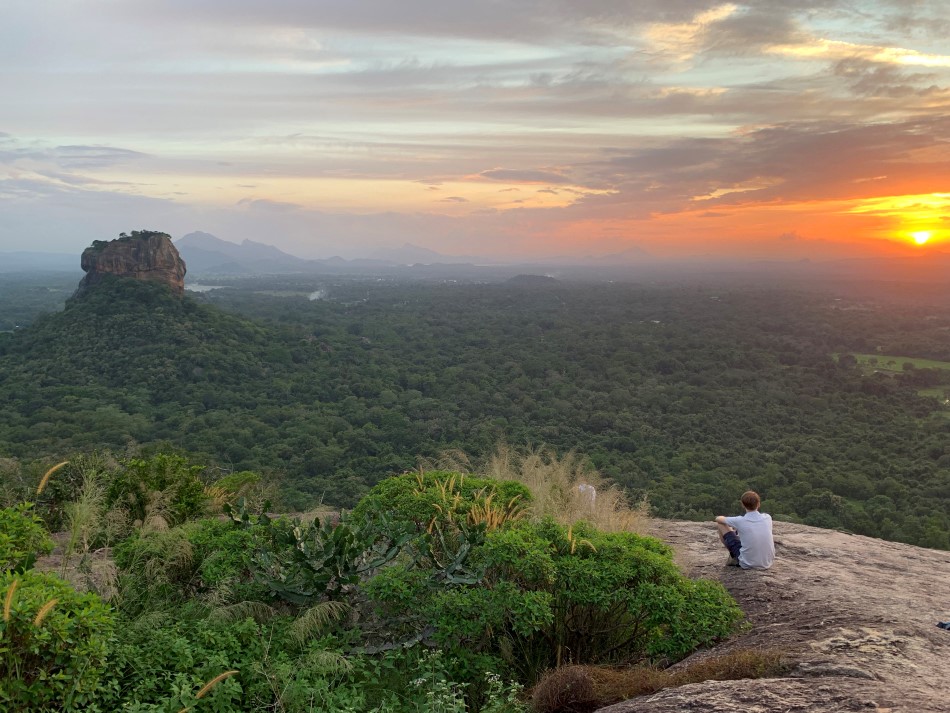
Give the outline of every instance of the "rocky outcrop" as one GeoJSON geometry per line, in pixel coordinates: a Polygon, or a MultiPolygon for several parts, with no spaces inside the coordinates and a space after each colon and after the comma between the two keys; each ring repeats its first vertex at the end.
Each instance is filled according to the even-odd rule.
{"type": "Polygon", "coordinates": [[[81,266],[86,275],[80,284],[75,296],[81,296],[107,275],[112,275],[165,284],[178,296],[183,295],[186,266],[172,242],[170,236],[164,233],[152,231],[133,231],[130,235],[122,234],[118,239],[110,241],[96,241],[82,253],[81,266]]]}
{"type": "Polygon", "coordinates": [[[772,569],[761,573],[724,566],[727,554],[718,543],[712,523],[657,521],[655,534],[675,547],[681,564],[695,576],[722,581],[747,614],[750,628],[714,650],[697,653],[678,667],[698,658],[746,648],[778,649],[786,653],[795,665],[788,677],[737,681],[709,681],[667,690],[600,709],[600,713],[766,712],[827,713],[858,711],[885,713],[917,713],[950,711],[950,632],[936,627],[937,622],[950,619],[950,553],[783,522],[775,522],[776,562],[772,569]]]}

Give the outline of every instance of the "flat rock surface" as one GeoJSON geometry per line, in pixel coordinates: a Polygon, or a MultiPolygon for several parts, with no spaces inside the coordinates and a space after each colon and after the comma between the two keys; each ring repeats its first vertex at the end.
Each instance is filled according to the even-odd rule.
{"type": "Polygon", "coordinates": [[[789,523],[775,522],[776,562],[770,570],[762,572],[724,566],[728,554],[718,541],[713,523],[655,521],[655,535],[677,548],[680,564],[693,576],[721,581],[748,615],[749,629],[714,650],[693,655],[699,657],[747,648],[775,648],[786,652],[796,665],[787,678],[734,681],[711,681],[670,689],[600,709],[600,713],[657,713],[687,711],[714,711],[721,713],[876,711],[883,713],[950,712],[950,632],[936,627],[937,622],[950,620],[950,553],[789,523]]]}

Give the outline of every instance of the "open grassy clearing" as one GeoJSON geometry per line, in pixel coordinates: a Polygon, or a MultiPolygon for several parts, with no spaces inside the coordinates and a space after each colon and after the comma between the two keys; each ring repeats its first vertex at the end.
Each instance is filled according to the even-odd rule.
{"type": "Polygon", "coordinates": [[[950,362],[925,359],[906,356],[899,356],[876,354],[853,354],[861,366],[879,371],[902,372],[904,363],[911,363],[917,369],[950,369],[950,362]]]}
{"type": "MultiPolygon", "coordinates": [[[[950,370],[950,362],[903,356],[875,354],[853,354],[855,358],[866,374],[877,372],[888,374],[899,374],[904,372],[904,364],[913,364],[914,369],[943,369],[950,370]]],[[[943,385],[922,388],[917,391],[918,396],[937,399],[944,403],[947,399],[950,387],[943,385]]],[[[840,354],[832,355],[836,360],[840,358],[840,354]]]]}

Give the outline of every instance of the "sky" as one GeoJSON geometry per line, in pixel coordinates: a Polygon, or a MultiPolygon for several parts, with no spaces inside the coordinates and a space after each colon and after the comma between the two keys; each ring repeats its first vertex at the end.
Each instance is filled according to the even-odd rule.
{"type": "Polygon", "coordinates": [[[448,254],[504,258],[604,255],[639,249],[659,258],[822,259],[921,254],[950,248],[950,7],[946,0],[751,0],[747,3],[694,0],[106,0],[0,0],[0,251],[79,252],[92,241],[136,229],[162,230],[176,238],[198,229],[233,242],[257,240],[303,257],[360,256],[409,243],[448,254]]]}

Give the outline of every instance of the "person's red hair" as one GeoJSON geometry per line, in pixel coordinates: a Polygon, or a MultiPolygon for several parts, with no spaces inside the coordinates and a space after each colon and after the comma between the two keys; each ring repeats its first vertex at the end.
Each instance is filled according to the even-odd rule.
{"type": "Polygon", "coordinates": [[[743,506],[749,511],[753,511],[758,509],[761,502],[760,497],[756,492],[749,490],[742,495],[740,500],[743,506]]]}

